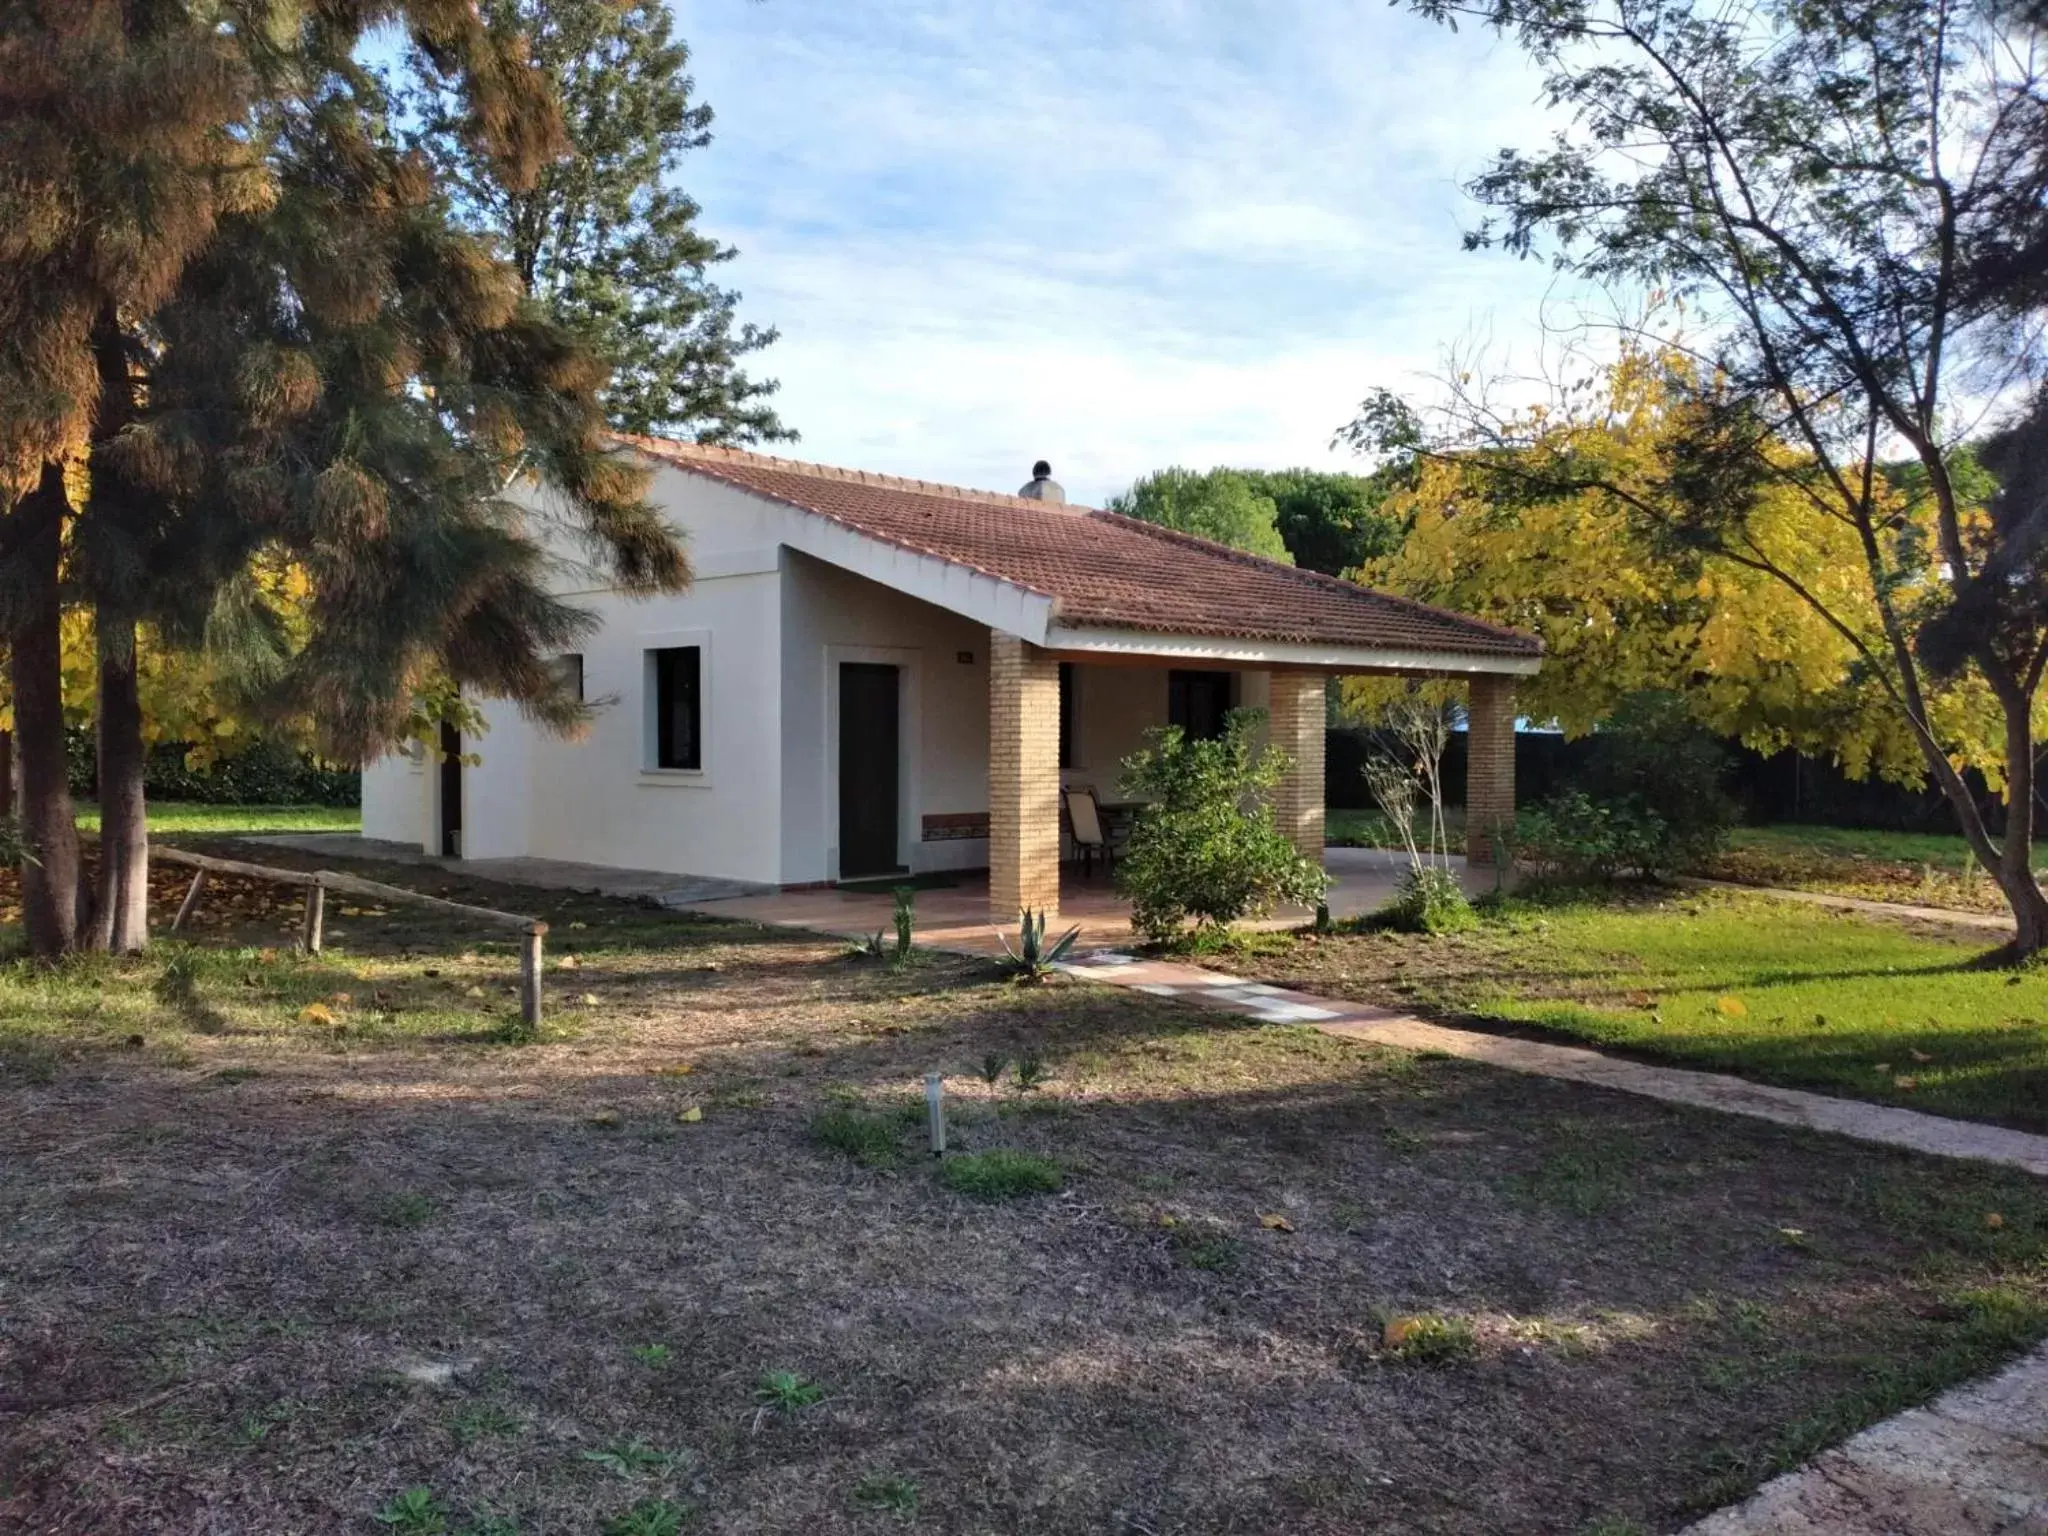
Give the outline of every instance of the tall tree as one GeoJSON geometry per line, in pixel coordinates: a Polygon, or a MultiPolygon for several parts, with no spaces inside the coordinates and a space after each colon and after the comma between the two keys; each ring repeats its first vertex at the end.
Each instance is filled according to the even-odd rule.
{"type": "MultiPolygon", "coordinates": [[[[2032,611],[1971,634],[1950,662],[1996,703],[2008,813],[2003,838],[1993,836],[1963,780],[1918,639],[1931,623],[2008,562],[2011,521],[1976,517],[1957,485],[1956,463],[1982,402],[2040,365],[2038,329],[2015,328],[1990,300],[1972,262],[2009,214],[2012,170],[2037,149],[2047,91],[2015,8],[1962,0],[1751,0],[1709,7],[1682,0],[1417,0],[1422,14],[1444,21],[1471,16],[1513,35],[1546,71],[1548,95],[1574,114],[1575,127],[1535,153],[1505,150],[1469,189],[1492,213],[1468,241],[1548,254],[1565,271],[1633,293],[1649,287],[1684,297],[1692,314],[1693,389],[1654,483],[1626,488],[1564,460],[1549,466],[1560,494],[1602,490],[1671,542],[1702,548],[1786,587],[1848,645],[1907,727],[1973,851],[2012,907],[2019,955],[2048,946],[2048,898],[2033,876],[2035,714],[2048,661],[2048,613],[2032,611]],[[1798,499],[1817,539],[1836,527],[1850,532],[1857,563],[1818,588],[1774,551],[1757,522],[1775,487],[1798,499]],[[1898,457],[1918,464],[1926,511],[1898,505],[1884,467],[1898,457]],[[1856,621],[1865,604],[1876,617],[1875,635],[1856,621]]],[[[1528,447],[1472,390],[1454,388],[1447,415],[1427,430],[1390,396],[1374,397],[1354,427],[1358,440],[1413,453],[1528,447]]]]}
{"type": "Polygon", "coordinates": [[[77,939],[76,845],[62,783],[61,713],[30,701],[57,678],[54,633],[66,594],[93,602],[102,661],[98,704],[102,775],[135,831],[102,841],[104,903],[87,936],[123,947],[141,942],[141,748],[133,637],[144,619],[170,633],[247,628],[252,563],[268,558],[298,565],[311,580],[309,633],[273,674],[271,696],[312,717],[332,749],[352,755],[382,745],[409,719],[411,690],[439,675],[518,698],[552,724],[574,718],[544,660],[588,620],[545,592],[546,555],[528,517],[503,494],[523,474],[552,482],[566,531],[596,545],[628,586],[669,587],[688,579],[681,550],[641,495],[645,477],[607,451],[600,408],[603,363],[522,295],[516,274],[452,222],[425,164],[381,133],[381,96],[353,58],[364,30],[399,11],[418,45],[460,70],[470,107],[466,129],[506,160],[508,180],[534,173],[559,141],[554,104],[514,34],[489,29],[466,0],[208,6],[163,0],[103,0],[88,17],[52,2],[0,12],[0,58],[35,88],[0,97],[0,131],[23,149],[5,194],[34,224],[0,297],[0,314],[21,321],[0,387],[16,478],[0,545],[13,636],[13,697],[24,759],[55,759],[26,823],[25,905],[32,948],[56,954],[77,939]],[[213,95],[139,93],[132,68],[101,98],[94,65],[133,57],[160,64],[169,83],[194,62],[218,61],[213,95]],[[149,173],[180,145],[195,194],[168,226],[187,236],[173,246],[153,212],[169,188],[149,173]],[[25,668],[23,633],[39,648],[25,668]]]}
{"type": "Polygon", "coordinates": [[[1130,489],[1109,499],[1108,511],[1154,523],[1291,564],[1291,557],[1277,527],[1277,509],[1272,498],[1259,491],[1244,473],[1220,468],[1206,473],[1173,466],[1139,478],[1130,489]]]}
{"type": "Polygon", "coordinates": [[[1365,475],[1297,468],[1277,471],[1240,471],[1254,488],[1274,502],[1276,527],[1295,564],[1333,576],[1348,576],[1368,561],[1391,553],[1402,541],[1401,521],[1387,512],[1385,502],[1401,477],[1388,471],[1365,475]]]}
{"type": "Polygon", "coordinates": [[[1295,563],[1329,575],[1342,576],[1399,546],[1401,525],[1383,509],[1385,500],[1400,476],[1391,470],[1368,475],[1300,468],[1275,471],[1216,468],[1203,473],[1174,467],[1145,477],[1111,501],[1109,509],[1295,563]]]}
{"type": "Polygon", "coordinates": [[[627,432],[682,436],[710,444],[794,440],[771,406],[778,382],[751,378],[740,364],[778,339],[775,330],[737,321],[738,293],[717,286],[713,274],[738,254],[696,227],[702,209],[675,184],[688,154],[710,142],[711,108],[693,101],[687,46],[674,35],[666,0],[483,0],[482,9],[493,25],[517,29],[531,40],[534,61],[562,102],[571,149],[529,184],[512,182],[460,132],[466,111],[450,71],[425,49],[409,58],[415,142],[431,156],[466,222],[499,238],[528,289],[594,343],[614,364],[604,401],[612,424],[627,432]]]}
{"type": "MultiPolygon", "coordinates": [[[[1670,540],[1623,498],[1656,498],[1676,436],[1685,430],[1688,358],[1631,351],[1563,405],[1533,408],[1501,423],[1498,452],[1427,458],[1387,508],[1409,526],[1400,549],[1365,565],[1360,578],[1373,586],[1526,629],[1545,640],[1544,667],[1517,687],[1518,709],[1580,736],[1610,719],[1632,697],[1652,692],[1678,695],[1701,724],[1767,752],[1789,747],[1834,757],[1852,778],[1875,774],[1912,785],[1924,782],[1925,765],[1906,719],[1891,708],[1854,645],[1781,581],[1704,548],[1670,540]]],[[[1827,590],[1865,648],[1882,642],[1877,606],[1840,577],[1861,565],[1856,535],[1841,523],[1814,520],[1804,496],[1782,482],[1762,489],[1748,522],[1756,542],[1805,587],[1827,590]]],[[[1929,704],[1962,763],[1998,772],[2003,764],[2000,722],[1982,688],[1942,686],[1931,692],[1929,704]]],[[[1927,503],[1893,486],[1889,504],[1925,533],[1927,503]]],[[[1362,678],[1346,682],[1346,702],[1367,709],[1386,691],[1362,678]]]]}

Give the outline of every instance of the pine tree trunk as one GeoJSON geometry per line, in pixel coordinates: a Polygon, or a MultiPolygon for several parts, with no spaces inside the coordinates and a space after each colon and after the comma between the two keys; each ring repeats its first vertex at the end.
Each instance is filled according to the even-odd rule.
{"type": "Polygon", "coordinates": [[[36,489],[17,503],[10,518],[22,519],[9,542],[22,599],[7,637],[19,778],[19,825],[26,852],[22,871],[23,921],[32,954],[49,959],[73,949],[77,935],[79,884],[79,844],[68,784],[62,701],[59,575],[63,524],[67,505],[61,468],[50,465],[36,489]]]}
{"type": "Polygon", "coordinates": [[[138,952],[148,943],[148,844],[143,780],[144,758],[134,622],[103,610],[95,616],[98,637],[97,770],[101,824],[96,907],[87,941],[90,947],[120,953],[138,952]]]}
{"type": "Polygon", "coordinates": [[[11,819],[14,811],[14,768],[13,735],[10,730],[0,729],[0,823],[11,819]]]}

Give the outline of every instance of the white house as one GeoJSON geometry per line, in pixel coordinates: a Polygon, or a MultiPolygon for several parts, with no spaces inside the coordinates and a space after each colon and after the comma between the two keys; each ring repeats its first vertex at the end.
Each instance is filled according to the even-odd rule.
{"type": "Polygon", "coordinates": [[[696,579],[686,594],[634,599],[572,574],[562,585],[602,620],[583,652],[562,662],[598,710],[580,739],[554,738],[497,700],[482,703],[488,734],[458,744],[475,765],[385,757],[363,773],[363,833],[467,858],[524,855],[793,887],[905,871],[988,868],[992,914],[1057,905],[1062,783],[1113,792],[1120,760],[1169,719],[1205,731],[1232,704],[1257,705],[1296,764],[1275,811],[1302,847],[1321,853],[1324,695],[1329,677],[1353,672],[1456,676],[1470,681],[1472,856],[1491,857],[1484,831],[1512,810],[1512,681],[1537,669],[1540,646],[1526,635],[1065,501],[1044,474],[1014,497],[650,439],[627,440],[656,465],[652,497],[688,538],[696,579]]]}

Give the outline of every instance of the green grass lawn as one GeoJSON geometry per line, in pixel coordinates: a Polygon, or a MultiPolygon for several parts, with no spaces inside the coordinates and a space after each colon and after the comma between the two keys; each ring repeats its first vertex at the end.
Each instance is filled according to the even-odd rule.
{"type": "Polygon", "coordinates": [[[1992,913],[2006,912],[2004,899],[1990,876],[1976,864],[1961,836],[1790,825],[1735,829],[1725,849],[1697,873],[1745,884],[1782,887],[1899,903],[1992,913]]]}
{"type": "MultiPolygon", "coordinates": [[[[154,835],[231,835],[241,833],[322,832],[357,832],[360,828],[359,808],[309,805],[228,805],[152,801],[148,806],[150,829],[154,835]]],[[[99,806],[91,802],[80,802],[77,816],[82,829],[97,831],[100,824],[99,806]]]]}
{"type": "Polygon", "coordinates": [[[1541,1026],[1591,1042],[1768,1081],[2048,1131],[2048,967],[2011,972],[1975,968],[1985,943],[1757,897],[1717,894],[1538,904],[1519,901],[1471,935],[1433,940],[1367,933],[1308,944],[1262,963],[1260,978],[1541,1026]]]}
{"type": "Polygon", "coordinates": [[[1809,854],[1929,865],[1951,872],[1961,871],[1972,859],[1967,845],[1958,834],[1906,832],[1793,824],[1735,828],[1729,836],[1730,849],[1780,854],[1809,854]]]}

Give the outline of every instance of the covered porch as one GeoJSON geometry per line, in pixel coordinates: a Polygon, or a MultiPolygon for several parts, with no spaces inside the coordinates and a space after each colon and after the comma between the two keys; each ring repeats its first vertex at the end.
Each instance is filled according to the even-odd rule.
{"type": "Polygon", "coordinates": [[[1038,645],[992,629],[989,640],[987,868],[977,926],[1013,927],[1022,910],[1042,911],[1082,923],[1091,940],[1098,921],[1128,936],[1128,911],[1105,881],[1083,881],[1064,866],[1063,795],[1085,784],[1101,795],[1113,791],[1115,762],[1140,745],[1146,728],[1171,722],[1191,725],[1183,705],[1190,681],[1224,679],[1217,704],[1259,707],[1267,714],[1267,736],[1290,758],[1290,770],[1272,797],[1276,824],[1306,857],[1323,861],[1334,877],[1331,910],[1338,916],[1371,909],[1392,893],[1395,872],[1378,851],[1330,850],[1335,854],[1368,853],[1368,859],[1325,858],[1325,741],[1330,683],[1349,672],[1464,678],[1468,720],[1467,867],[1482,890],[1494,883],[1497,835],[1514,815],[1514,675],[1529,668],[1451,671],[1418,657],[1415,665],[1344,666],[1337,657],[1280,664],[1244,653],[1272,647],[1157,647],[1134,643],[1112,652],[1038,645]]]}

